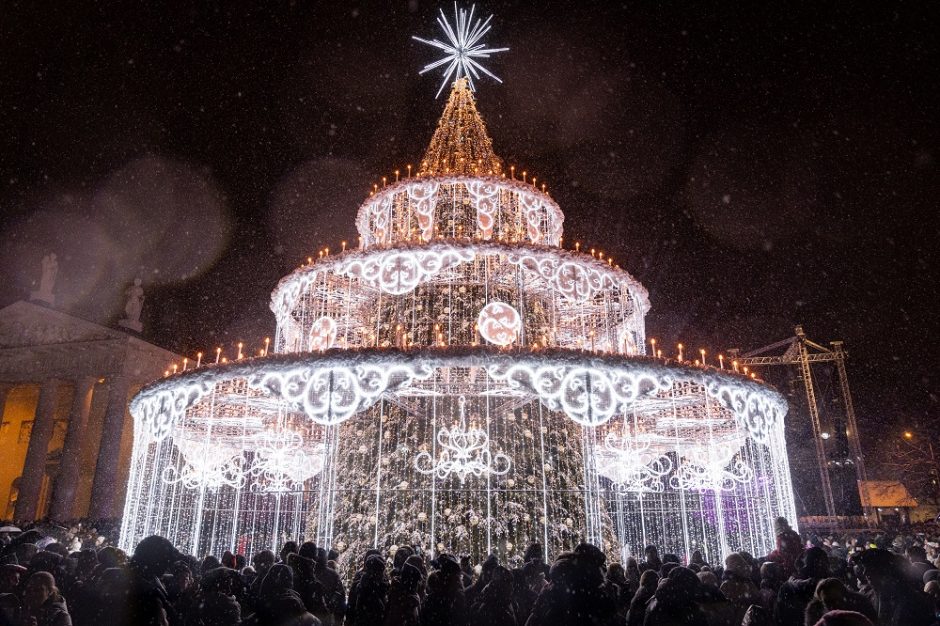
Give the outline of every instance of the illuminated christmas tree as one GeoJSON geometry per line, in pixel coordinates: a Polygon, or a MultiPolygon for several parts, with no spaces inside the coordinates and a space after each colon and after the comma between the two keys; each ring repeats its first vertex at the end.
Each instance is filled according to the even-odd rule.
{"type": "Polygon", "coordinates": [[[137,429],[121,545],[129,547],[147,534],[160,533],[198,553],[234,547],[248,553],[297,537],[336,547],[347,570],[368,546],[392,552],[401,544],[468,554],[478,561],[491,551],[512,559],[532,540],[545,544],[549,559],[584,540],[600,546],[615,560],[641,551],[648,542],[684,556],[699,548],[713,562],[734,548],[764,554],[774,546],[773,518],[795,518],[783,431],[786,402],[768,386],[720,366],[646,355],[647,291],[609,258],[561,248],[563,213],[544,188],[497,157],[470,90],[482,67],[475,60],[493,52],[479,43],[490,21],[458,18],[446,42],[431,42],[448,55],[427,67],[443,67],[446,83],[455,78],[443,114],[419,169],[373,190],[358,211],[359,248],[320,256],[282,279],[271,296],[277,327],[272,354],[180,372],[148,386],[132,402],[137,429]]]}

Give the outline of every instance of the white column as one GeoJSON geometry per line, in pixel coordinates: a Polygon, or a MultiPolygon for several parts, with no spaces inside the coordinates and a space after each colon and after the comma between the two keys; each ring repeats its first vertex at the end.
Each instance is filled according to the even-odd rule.
{"type": "Polygon", "coordinates": [[[40,492],[45,472],[49,443],[53,433],[54,423],[54,413],[59,381],[54,379],[48,379],[42,383],[29,441],[27,453],[19,483],[18,495],[13,518],[21,522],[35,521],[38,509],[40,492]]]}

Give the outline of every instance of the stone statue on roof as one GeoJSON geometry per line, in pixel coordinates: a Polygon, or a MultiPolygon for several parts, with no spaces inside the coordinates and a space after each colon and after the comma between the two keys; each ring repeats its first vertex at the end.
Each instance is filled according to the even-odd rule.
{"type": "Polygon", "coordinates": [[[43,302],[50,305],[54,305],[55,299],[53,292],[58,270],[58,263],[55,253],[50,253],[43,257],[41,263],[41,275],[39,287],[36,291],[31,292],[29,300],[43,302]]]}

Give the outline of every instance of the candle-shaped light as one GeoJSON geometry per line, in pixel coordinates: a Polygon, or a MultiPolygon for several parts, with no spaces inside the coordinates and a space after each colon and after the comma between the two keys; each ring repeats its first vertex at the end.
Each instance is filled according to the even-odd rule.
{"type": "Polygon", "coordinates": [[[203,354],[202,352],[197,352],[197,361],[196,368],[198,368],[201,366],[201,362],[203,354]]]}
{"type": "Polygon", "coordinates": [[[656,343],[656,342],[655,338],[651,338],[650,341],[652,354],[654,357],[657,356],[656,343]]]}
{"type": "Polygon", "coordinates": [[[218,364],[220,360],[220,356],[223,348],[219,347],[216,350],[216,354],[215,363],[218,364]]]}
{"type": "Polygon", "coordinates": [[[238,349],[237,360],[241,360],[243,357],[242,348],[243,350],[243,342],[239,342],[237,345],[238,349]]]}
{"type": "Polygon", "coordinates": [[[345,252],[347,244],[347,243],[345,240],[341,242],[341,251],[344,252],[345,252]]]}
{"type": "Polygon", "coordinates": [[[681,362],[683,361],[683,344],[679,343],[678,346],[678,361],[681,362]]]}
{"type": "Polygon", "coordinates": [[[739,367],[737,359],[732,361],[732,366],[734,371],[737,372],[739,371],[739,367]]]}
{"type": "Polygon", "coordinates": [[[268,355],[268,353],[270,342],[270,338],[266,336],[264,343],[263,357],[268,355]]]}
{"type": "Polygon", "coordinates": [[[704,366],[706,363],[705,358],[706,352],[704,349],[700,349],[701,360],[701,364],[704,366]]]}
{"type": "Polygon", "coordinates": [[[177,373],[178,369],[178,366],[175,362],[172,367],[172,370],[174,374],[177,373]]]}
{"type": "Polygon", "coordinates": [[[724,358],[722,354],[719,354],[718,357],[720,365],[720,367],[723,371],[724,367],[724,358]]]}
{"type": "Polygon", "coordinates": [[[408,176],[410,179],[411,175],[412,165],[408,163],[407,168],[408,176]]]}
{"type": "Polygon", "coordinates": [[[396,169],[394,173],[395,173],[395,181],[398,182],[399,180],[399,174],[400,174],[399,170],[396,169]]]}
{"type": "Polygon", "coordinates": [[[189,358],[185,357],[183,359],[183,371],[186,371],[188,367],[188,359],[189,358]]]}

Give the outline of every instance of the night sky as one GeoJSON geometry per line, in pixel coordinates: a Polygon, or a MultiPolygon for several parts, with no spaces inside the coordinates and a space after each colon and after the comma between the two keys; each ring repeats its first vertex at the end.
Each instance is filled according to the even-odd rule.
{"type": "MultiPolygon", "coordinates": [[[[937,428],[938,296],[938,22],[924,3],[649,2],[645,4],[492,2],[477,7],[496,14],[488,43],[512,48],[488,64],[505,82],[482,81],[477,100],[499,156],[543,180],[566,214],[565,242],[601,249],[645,284],[653,301],[647,330],[661,345],[750,349],[788,337],[797,322],[819,343],[842,338],[850,354],[849,371],[861,424],[881,437],[889,427],[937,428]]],[[[354,213],[374,182],[421,159],[443,105],[438,75],[418,76],[418,70],[437,56],[410,36],[438,37],[435,3],[276,2],[230,3],[223,10],[195,2],[41,3],[5,2],[0,51],[0,306],[25,298],[38,281],[40,257],[53,250],[60,258],[59,306],[91,320],[112,324],[123,310],[125,287],[138,275],[145,280],[145,337],[186,355],[243,340],[256,348],[275,328],[267,300],[277,280],[322,247],[355,240],[354,213]]]]}

